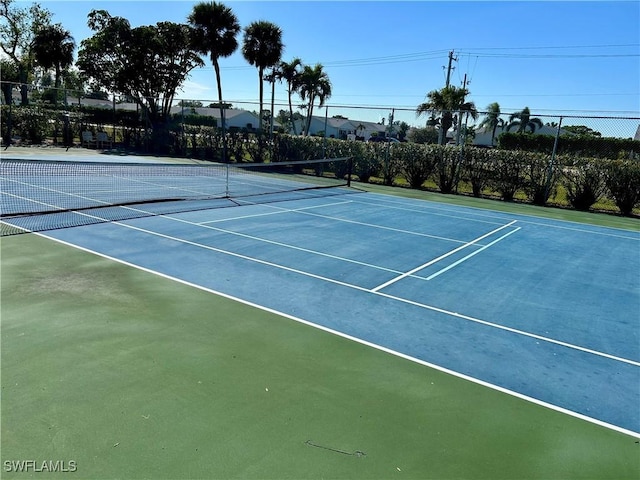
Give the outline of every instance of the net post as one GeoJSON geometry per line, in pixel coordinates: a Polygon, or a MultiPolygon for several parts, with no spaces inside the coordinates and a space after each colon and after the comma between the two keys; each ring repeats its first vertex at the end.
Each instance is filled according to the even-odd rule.
{"type": "Polygon", "coordinates": [[[225,185],[225,196],[226,198],[230,198],[229,178],[229,170],[230,166],[229,163],[225,163],[225,170],[226,174],[225,185]]]}
{"type": "Polygon", "coordinates": [[[347,165],[348,165],[347,170],[347,187],[351,187],[351,181],[353,162],[353,156],[349,157],[347,165]]]}

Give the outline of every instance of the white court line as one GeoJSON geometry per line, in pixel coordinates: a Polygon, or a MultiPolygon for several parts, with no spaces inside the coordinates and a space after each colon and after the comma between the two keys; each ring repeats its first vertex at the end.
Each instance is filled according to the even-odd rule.
{"type": "MultiPolygon", "coordinates": [[[[474,219],[466,217],[462,217],[441,213],[433,213],[432,209],[438,212],[454,212],[458,209],[466,209],[471,210],[473,215],[477,217],[499,220],[505,220],[500,214],[506,216],[519,216],[519,222],[548,228],[566,230],[602,236],[640,241],[640,236],[631,236],[581,228],[579,227],[592,227],[596,229],[602,229],[633,233],[639,232],[618,227],[605,226],[549,217],[537,216],[530,214],[502,211],[479,207],[441,203],[430,200],[404,198],[400,199],[424,203],[424,209],[419,209],[391,206],[392,205],[405,205],[401,202],[385,199],[374,202],[360,200],[356,202],[373,206],[413,211],[429,214],[458,218],[473,221],[474,219]],[[568,224],[573,226],[565,226],[560,224],[568,224]],[[550,223],[545,223],[541,221],[546,220],[550,223]]],[[[376,198],[385,195],[368,192],[376,198]]],[[[492,221],[475,219],[477,221],[483,221],[487,223],[496,223],[492,221]]]]}
{"type": "MultiPolygon", "coordinates": [[[[397,274],[402,273],[396,270],[331,254],[272,240],[221,228],[201,223],[197,223],[182,219],[169,214],[157,215],[168,220],[169,220],[215,231],[260,242],[274,245],[311,254],[370,268],[383,271],[397,274]]],[[[121,207],[130,210],[139,211],[143,213],[149,213],[133,207],[121,207]]],[[[273,214],[287,213],[289,211],[296,212],[299,210],[288,210],[280,212],[273,212],[273,214]]],[[[305,207],[308,208],[315,208],[313,207],[305,207]]]]}
{"type": "MultiPolygon", "coordinates": [[[[440,240],[456,243],[466,243],[465,241],[423,233],[401,229],[363,222],[327,215],[320,214],[304,211],[298,212],[299,213],[303,214],[335,221],[364,226],[376,229],[384,230],[401,233],[440,240]]],[[[288,210],[274,205],[264,205],[268,207],[281,210],[288,210]]]]}
{"type": "Polygon", "coordinates": [[[627,364],[640,367],[640,362],[612,355],[554,339],[517,329],[486,321],[455,312],[380,292],[356,285],[293,268],[215,247],[141,228],[119,222],[111,222],[111,224],[138,231],[162,238],[242,259],[248,261],[268,266],[346,287],[359,291],[373,294],[425,309],[505,331],[590,354],[627,364]]]}
{"type": "MultiPolygon", "coordinates": [[[[273,314],[292,320],[305,325],[378,350],[453,376],[476,384],[529,402],[560,413],[636,438],[640,438],[640,433],[611,424],[523,394],[446,368],[388,348],[312,322],[300,318],[286,313],[199,285],[150,269],[83,247],[40,233],[34,234],[56,242],[145,272],[163,278],[243,304],[273,314]]],[[[388,295],[377,293],[383,297],[395,298],[388,295]]],[[[127,225],[117,223],[121,226],[127,225]]]]}
{"type": "Polygon", "coordinates": [[[479,215],[467,216],[460,216],[458,211],[456,216],[452,213],[441,213],[448,211],[443,209],[431,208],[426,204],[426,208],[412,208],[405,206],[396,206],[403,204],[396,202],[386,202],[382,201],[382,203],[375,202],[371,202],[364,200],[354,200],[354,203],[375,207],[382,207],[388,209],[419,213],[428,216],[437,216],[473,222],[486,223],[495,225],[497,224],[501,224],[504,219],[496,217],[491,220],[472,218],[479,215]]]}
{"type": "MultiPolygon", "coordinates": [[[[284,214],[291,212],[297,212],[310,209],[321,208],[325,208],[323,207],[338,205],[351,203],[351,201],[343,201],[339,202],[336,202],[325,204],[299,208],[295,209],[284,209],[280,211],[274,211],[259,213],[257,214],[245,215],[215,220],[200,222],[194,222],[194,224],[201,225],[205,225],[213,223],[218,223],[242,219],[259,217],[264,216],[284,214]]],[[[248,206],[254,205],[261,206],[262,204],[258,203],[254,203],[256,204],[245,205],[248,206]]]]}
{"type": "MultiPolygon", "coordinates": [[[[400,280],[410,276],[419,271],[439,261],[468,247],[476,244],[485,238],[494,234],[503,229],[512,225],[517,222],[514,220],[508,224],[504,225],[469,242],[439,257],[421,265],[390,280],[384,283],[379,285],[371,290],[372,292],[376,292],[400,280]]],[[[482,248],[486,248],[496,242],[493,242],[482,248]]],[[[431,278],[427,278],[428,281],[431,278]]]]}
{"type": "Polygon", "coordinates": [[[511,235],[521,229],[521,227],[518,227],[493,241],[461,259],[433,274],[426,278],[426,280],[431,280],[436,277],[445,272],[453,268],[467,260],[498,242],[511,235]]]}

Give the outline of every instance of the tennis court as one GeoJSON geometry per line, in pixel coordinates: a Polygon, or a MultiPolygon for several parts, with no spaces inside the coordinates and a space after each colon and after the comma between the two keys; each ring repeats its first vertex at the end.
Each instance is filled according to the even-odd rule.
{"type": "MultiPolygon", "coordinates": [[[[217,478],[297,478],[297,450],[322,457],[323,471],[309,470],[304,477],[388,478],[392,475],[426,478],[480,478],[574,478],[576,465],[616,477],[637,475],[640,428],[640,232],[363,192],[340,184],[336,188],[280,189],[282,172],[269,179],[262,172],[242,177],[240,183],[249,190],[233,199],[212,197],[229,189],[229,182],[218,183],[210,198],[203,198],[202,185],[172,180],[172,191],[195,191],[195,198],[160,194],[173,200],[147,203],[150,183],[157,187],[159,180],[136,173],[99,175],[88,172],[100,180],[87,190],[51,173],[20,175],[20,189],[12,190],[3,176],[3,213],[19,197],[31,205],[51,204],[51,190],[61,212],[41,214],[40,233],[3,238],[3,264],[7,265],[6,249],[20,250],[29,241],[58,255],[57,269],[66,259],[84,271],[84,263],[105,262],[97,269],[135,270],[142,291],[164,281],[190,299],[188,307],[178,298],[160,303],[167,312],[189,311],[204,323],[155,318],[158,323],[137,323],[143,311],[121,309],[122,320],[114,323],[111,361],[120,365],[119,355],[143,354],[133,359],[148,367],[147,345],[137,328],[146,329],[152,343],[159,327],[171,330],[170,338],[187,350],[192,360],[197,352],[214,362],[209,346],[231,353],[217,343],[236,329],[244,334],[230,341],[236,356],[247,359],[273,383],[260,385],[260,393],[276,392],[294,415],[314,417],[313,410],[298,411],[300,387],[318,383],[316,412],[327,410],[321,399],[334,398],[321,388],[326,376],[340,378],[349,397],[366,412],[372,399],[381,401],[380,385],[395,387],[376,408],[394,418],[420,410],[425,429],[434,420],[423,417],[444,393],[435,385],[456,383],[446,391],[460,402],[439,423],[453,425],[447,433],[453,443],[470,432],[506,431],[499,413],[493,412],[474,430],[470,425],[480,412],[510,405],[504,415],[512,417],[515,401],[535,424],[537,416],[552,415],[536,426],[521,418],[517,429],[552,428],[554,438],[586,442],[575,430],[586,429],[607,439],[613,449],[600,445],[596,466],[572,456],[576,447],[546,446],[544,454],[534,440],[512,445],[522,456],[515,467],[497,458],[481,469],[475,456],[454,464],[444,451],[421,464],[421,447],[410,438],[393,440],[410,460],[381,472],[375,462],[376,440],[367,438],[353,445],[339,426],[353,421],[330,421],[335,436],[296,438],[289,457],[277,454],[279,465],[271,465],[247,445],[256,464],[243,471],[215,468],[217,478]],[[104,180],[117,177],[145,184],[145,198],[126,197],[122,206],[102,207],[114,186],[104,180]],[[204,305],[213,294],[268,316],[267,321],[225,317],[204,305]],[[48,230],[56,216],[89,218],[91,224],[48,230]],[[284,351],[278,367],[267,373],[255,365],[274,363],[264,349],[284,351]],[[268,195],[252,196],[251,189],[267,185],[268,195]],[[560,434],[564,422],[570,422],[570,433],[560,434]],[[555,455],[561,456],[545,468],[540,466],[555,455]],[[363,461],[377,470],[361,470],[363,461]],[[288,346],[287,328],[295,329],[288,346]],[[437,465],[444,457],[450,470],[437,465]],[[130,330],[132,339],[117,336],[130,330]],[[371,370],[374,362],[390,362],[371,370]],[[463,418],[468,422],[464,428],[456,422],[463,418]]],[[[27,328],[15,307],[3,321],[3,408],[12,396],[6,378],[15,379],[7,364],[29,376],[6,357],[13,347],[7,337],[27,328]]],[[[7,410],[3,409],[3,460],[18,460],[19,445],[6,438],[7,410]]],[[[90,316],[82,319],[84,337],[95,327],[108,336],[108,322],[90,316]]],[[[266,416],[282,414],[251,395],[244,400],[266,416]]],[[[32,454],[39,459],[65,457],[63,444],[32,454]]],[[[184,478],[205,478],[206,459],[199,459],[194,472],[180,471],[184,478]]],[[[214,377],[238,369],[224,362],[204,369],[214,377]]],[[[40,341],[24,335],[22,356],[36,351],[40,341]]],[[[133,396],[161,395],[161,389],[143,386],[132,391],[133,396]]],[[[227,404],[228,429],[244,409],[227,404]]],[[[21,221],[35,222],[32,215],[4,221],[28,229],[21,221]]],[[[174,366],[154,349],[153,361],[174,366]]],[[[240,432],[218,434],[240,443],[240,432]]],[[[179,396],[175,401],[193,409],[191,402],[179,396]]],[[[194,177],[211,185],[212,179],[199,173],[194,177]]],[[[30,317],[27,325],[47,323],[30,317]]],[[[396,420],[407,431],[406,418],[396,420]]],[[[202,416],[210,418],[204,402],[202,416]]],[[[151,463],[158,452],[146,455],[151,463]]],[[[90,377],[87,365],[79,369],[90,377]]],[[[281,425],[272,434],[283,435],[281,425]]]]}

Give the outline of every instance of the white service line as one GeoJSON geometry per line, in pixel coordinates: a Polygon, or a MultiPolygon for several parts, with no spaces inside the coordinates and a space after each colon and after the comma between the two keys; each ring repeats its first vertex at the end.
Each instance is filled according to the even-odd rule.
{"type": "Polygon", "coordinates": [[[497,239],[482,247],[461,259],[433,274],[426,278],[426,280],[431,280],[460,264],[491,246],[516,232],[522,228],[518,227],[513,230],[505,234],[497,239]]]}
{"type": "MultiPolygon", "coordinates": [[[[252,240],[298,251],[358,265],[374,269],[397,274],[401,272],[396,270],[352,259],[310,249],[251,235],[230,230],[201,223],[197,223],[175,217],[169,214],[158,215],[165,219],[215,231],[252,240]]],[[[146,212],[141,210],[131,207],[122,207],[135,211],[146,212]]],[[[299,211],[297,210],[288,210],[280,212],[271,212],[274,214],[287,213],[287,211],[299,211]]],[[[314,207],[305,207],[309,209],[314,207]]],[[[247,218],[245,217],[236,217],[239,218],[247,218]]]]}
{"type": "MultiPolygon", "coordinates": [[[[385,230],[433,239],[442,240],[455,243],[467,243],[462,240],[460,240],[444,237],[407,230],[363,222],[327,215],[303,211],[297,212],[299,213],[335,221],[369,227],[376,229],[385,230]]],[[[272,208],[281,210],[284,208],[274,205],[264,205],[272,208]]]]}
{"type": "MultiPolygon", "coordinates": [[[[502,226],[467,243],[436,258],[394,278],[384,283],[379,285],[371,290],[372,292],[376,292],[400,280],[410,276],[419,271],[455,253],[475,244],[483,239],[496,233],[501,230],[510,226],[517,222],[515,220],[502,226]]],[[[496,242],[493,242],[483,248],[491,245],[496,242]]]]}
{"type": "MultiPolygon", "coordinates": [[[[351,203],[351,201],[341,201],[327,204],[317,205],[311,206],[292,209],[285,209],[277,211],[273,211],[260,213],[233,217],[201,222],[194,222],[198,225],[205,225],[213,223],[218,223],[242,219],[250,218],[273,215],[284,214],[292,212],[298,212],[311,209],[322,208],[330,206],[346,204],[351,203]]],[[[261,203],[256,203],[255,206],[261,206],[261,203]]]]}

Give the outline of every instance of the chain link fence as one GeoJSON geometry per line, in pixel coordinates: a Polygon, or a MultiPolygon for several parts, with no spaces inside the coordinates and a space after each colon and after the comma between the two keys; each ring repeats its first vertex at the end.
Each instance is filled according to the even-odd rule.
{"type": "MultiPolygon", "coordinates": [[[[260,117],[260,105],[255,102],[224,102],[224,117],[216,100],[175,99],[166,113],[142,107],[121,97],[87,98],[72,91],[30,90],[29,105],[21,106],[19,97],[8,103],[7,91],[18,92],[3,85],[1,134],[4,148],[14,145],[56,145],[68,148],[113,148],[131,151],[226,162],[299,160],[351,156],[354,160],[355,179],[360,181],[568,208],[614,212],[629,215],[640,215],[640,117],[546,114],[507,112],[496,115],[490,112],[440,111],[421,116],[409,107],[316,105],[310,117],[304,106],[265,99],[260,117]],[[107,135],[102,144],[97,140],[98,134],[107,135]]],[[[162,98],[149,103],[162,104],[162,98]]]]}

